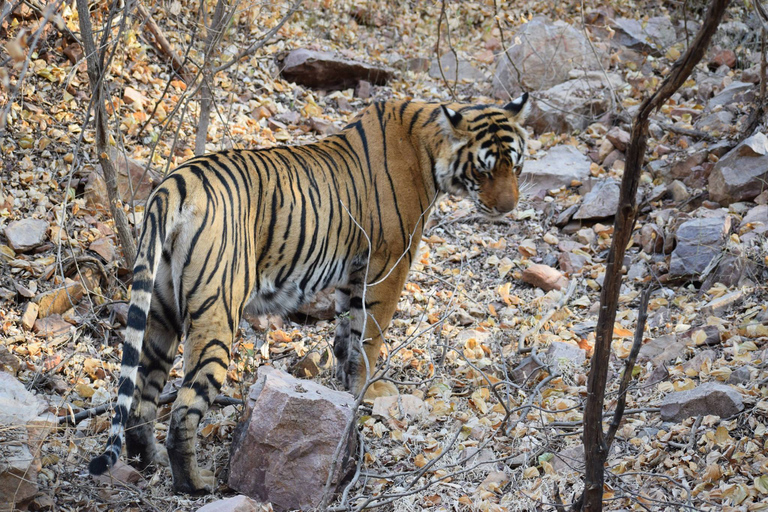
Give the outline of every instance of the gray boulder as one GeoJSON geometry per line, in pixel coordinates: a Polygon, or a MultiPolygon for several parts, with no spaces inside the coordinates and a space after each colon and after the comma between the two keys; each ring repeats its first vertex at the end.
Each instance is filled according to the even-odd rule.
{"type": "Polygon", "coordinates": [[[5,229],[5,235],[11,248],[18,253],[25,252],[35,248],[45,242],[47,231],[49,226],[48,222],[42,219],[26,218],[8,224],[5,229]]]}
{"type": "Polygon", "coordinates": [[[458,79],[458,81],[466,81],[470,82],[479,81],[485,81],[486,77],[483,73],[471,65],[469,61],[459,59],[458,64],[453,52],[448,51],[441,57],[439,63],[435,58],[431,63],[428,73],[430,77],[438,80],[442,80],[444,74],[446,80],[452,82],[458,79]],[[442,75],[440,70],[442,65],[442,75]]]}
{"type": "Polygon", "coordinates": [[[719,160],[712,171],[709,180],[708,188],[711,199],[725,205],[735,202],[753,199],[768,188],[768,137],[760,131],[743,141],[719,160]]]}
{"type": "Polygon", "coordinates": [[[691,417],[706,415],[716,415],[722,418],[730,417],[744,409],[744,405],[741,396],[735,389],[728,385],[714,382],[702,384],[691,390],[669,393],[662,401],[660,405],[660,416],[663,421],[681,421],[691,417]]]}
{"type": "Polygon", "coordinates": [[[712,262],[722,251],[725,240],[730,230],[730,216],[717,217],[693,219],[686,221],[679,226],[676,233],[677,245],[671,255],[669,271],[672,277],[699,276],[709,267],[712,262]]]}
{"type": "Polygon", "coordinates": [[[612,179],[608,179],[598,182],[584,197],[581,205],[578,211],[574,214],[573,218],[578,220],[597,219],[608,217],[615,215],[619,205],[620,187],[619,183],[612,179]]]}
{"type": "Polygon", "coordinates": [[[584,182],[590,175],[590,160],[573,146],[565,145],[561,145],[551,148],[540,160],[525,160],[521,180],[529,195],[533,196],[545,191],[565,186],[570,186],[572,181],[584,182]]]}

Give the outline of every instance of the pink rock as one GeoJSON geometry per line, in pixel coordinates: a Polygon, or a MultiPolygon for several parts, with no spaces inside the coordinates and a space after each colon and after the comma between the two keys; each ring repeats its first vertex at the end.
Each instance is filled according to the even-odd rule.
{"type": "Polygon", "coordinates": [[[333,487],[337,485],[354,465],[352,460],[356,447],[355,428],[351,429],[339,458],[334,460],[334,453],[343,436],[347,423],[354,420],[354,398],[349,393],[331,390],[313,381],[300,380],[271,367],[263,366],[258,369],[258,380],[249,390],[246,413],[233,438],[228,485],[235,490],[260,501],[271,502],[275,510],[301,509],[306,510],[315,509],[320,505],[327,477],[334,470],[333,487]]]}
{"type": "Polygon", "coordinates": [[[522,281],[528,283],[547,291],[554,289],[561,290],[567,283],[567,279],[557,270],[547,265],[539,264],[533,264],[525,269],[522,274],[522,281]]]}
{"type": "Polygon", "coordinates": [[[198,509],[197,512],[256,512],[267,509],[261,507],[259,503],[244,495],[239,495],[234,497],[213,502],[206,505],[198,509]]]}

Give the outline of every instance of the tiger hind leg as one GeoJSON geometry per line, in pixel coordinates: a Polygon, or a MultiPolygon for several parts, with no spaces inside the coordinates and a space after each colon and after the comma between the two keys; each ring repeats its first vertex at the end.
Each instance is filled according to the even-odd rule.
{"type": "Polygon", "coordinates": [[[127,422],[125,434],[127,454],[133,466],[140,470],[144,470],[155,462],[158,454],[154,432],[154,422],[157,416],[158,400],[167,380],[179,346],[181,328],[176,321],[172,323],[177,327],[169,326],[169,318],[162,316],[155,305],[163,300],[154,299],[153,308],[148,318],[148,324],[139,364],[137,384],[131,409],[127,422]]]}
{"type": "MultiPolygon", "coordinates": [[[[199,468],[196,455],[196,432],[200,421],[218,393],[225,379],[230,357],[230,348],[238,321],[234,321],[232,326],[227,324],[228,315],[225,308],[217,304],[209,308],[197,318],[191,321],[185,344],[184,358],[185,374],[182,386],[172,409],[170,426],[166,442],[173,479],[174,490],[179,493],[196,494],[212,492],[214,481],[213,477],[204,476],[203,471],[199,468]]],[[[195,309],[191,308],[193,318],[195,309]]]]}
{"type": "Polygon", "coordinates": [[[350,349],[350,313],[349,309],[350,297],[350,290],[343,287],[337,287],[335,293],[336,304],[335,305],[337,326],[336,324],[334,343],[334,354],[337,360],[336,371],[336,377],[342,382],[344,377],[343,368],[347,361],[350,349]]]}

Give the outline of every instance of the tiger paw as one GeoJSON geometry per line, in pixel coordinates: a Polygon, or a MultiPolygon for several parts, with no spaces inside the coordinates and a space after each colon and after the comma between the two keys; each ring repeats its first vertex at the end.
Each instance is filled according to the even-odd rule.
{"type": "Polygon", "coordinates": [[[194,496],[206,495],[212,493],[216,482],[215,480],[215,476],[212,471],[203,469],[197,469],[199,470],[189,475],[187,479],[177,484],[174,480],[174,492],[179,493],[188,494],[194,496]]]}

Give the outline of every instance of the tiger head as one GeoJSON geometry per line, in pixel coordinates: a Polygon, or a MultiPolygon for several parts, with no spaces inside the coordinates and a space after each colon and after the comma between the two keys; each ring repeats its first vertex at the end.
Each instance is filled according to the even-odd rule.
{"type": "Polygon", "coordinates": [[[447,143],[443,145],[443,150],[436,160],[435,175],[441,191],[470,198],[481,213],[490,218],[499,218],[516,208],[519,198],[519,179],[527,146],[527,131],[521,126],[529,110],[528,93],[501,107],[486,105],[463,106],[457,104],[441,105],[443,116],[441,131],[447,143]]]}

